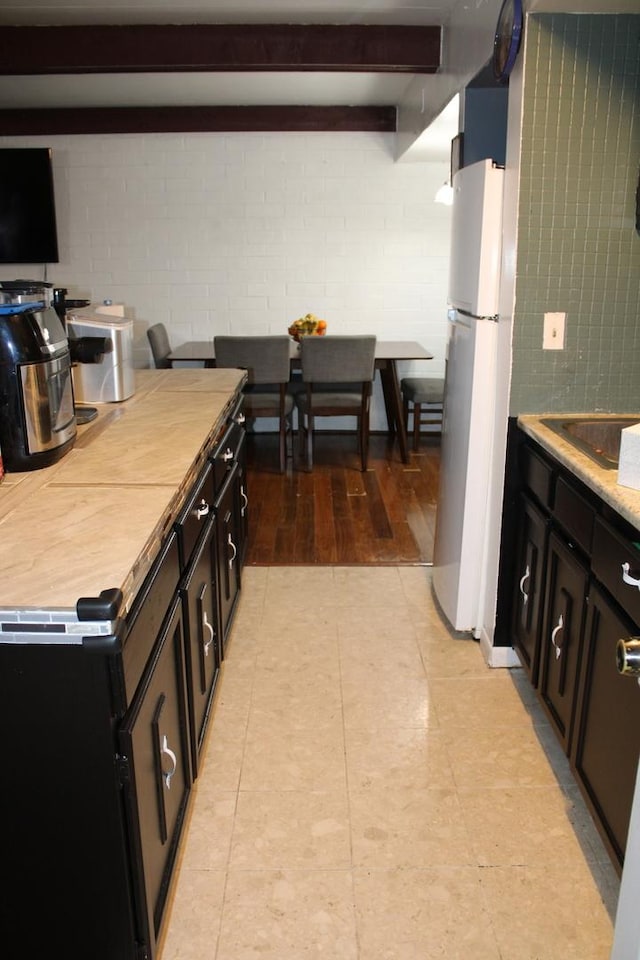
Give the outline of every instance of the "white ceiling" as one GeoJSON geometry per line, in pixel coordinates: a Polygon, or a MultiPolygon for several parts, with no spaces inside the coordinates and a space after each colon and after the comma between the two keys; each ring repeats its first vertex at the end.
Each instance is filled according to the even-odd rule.
{"type": "MultiPolygon", "coordinates": [[[[323,105],[343,106],[394,105],[400,103],[414,75],[405,74],[346,73],[238,72],[230,73],[157,73],[65,76],[0,76],[0,108],[31,108],[132,106],[323,105]]],[[[43,0],[0,0],[0,25],[27,25],[205,23],[270,23],[446,25],[458,0],[193,0],[43,0]]],[[[447,158],[451,139],[457,131],[457,108],[451,108],[424,138],[420,158],[447,158]]]]}
{"type": "MultiPolygon", "coordinates": [[[[233,73],[116,74],[110,75],[0,77],[0,108],[57,107],[247,105],[332,105],[336,106],[397,105],[414,76],[406,74],[342,73],[233,73]]],[[[299,23],[445,25],[457,0],[267,0],[85,0],[0,0],[0,25],[37,25],[168,23],[299,23]]]]}
{"type": "Polygon", "coordinates": [[[74,0],[0,0],[0,24],[52,24],[203,23],[298,23],[439,25],[448,22],[450,12],[459,0],[242,0],[115,0],[74,0]]]}

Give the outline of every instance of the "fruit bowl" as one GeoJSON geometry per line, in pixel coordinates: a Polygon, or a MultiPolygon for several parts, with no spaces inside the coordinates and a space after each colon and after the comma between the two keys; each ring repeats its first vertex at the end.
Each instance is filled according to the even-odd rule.
{"type": "Polygon", "coordinates": [[[312,314],[308,314],[303,317],[293,322],[288,328],[289,335],[298,343],[303,336],[322,336],[326,334],[327,325],[325,321],[318,318],[312,314]]]}

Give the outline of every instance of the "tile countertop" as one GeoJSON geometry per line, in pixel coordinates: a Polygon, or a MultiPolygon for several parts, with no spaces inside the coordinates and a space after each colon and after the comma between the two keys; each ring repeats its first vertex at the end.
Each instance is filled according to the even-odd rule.
{"type": "Polygon", "coordinates": [[[205,450],[222,427],[246,374],[236,370],[136,370],[136,391],[132,399],[116,404],[98,404],[99,417],[79,430],[74,448],[53,466],[27,473],[7,474],[0,486],[0,610],[74,610],[80,596],[98,596],[103,589],[122,588],[127,607],[148,571],[168,527],[174,521],[203,462],[205,450]]]}
{"type": "Polygon", "coordinates": [[[630,414],[570,414],[565,417],[561,414],[520,415],[517,419],[519,427],[564,466],[636,528],[640,530],[640,491],[618,484],[618,469],[605,469],[541,422],[544,418],[561,416],[566,420],[586,418],[593,419],[613,419],[630,414]]]}

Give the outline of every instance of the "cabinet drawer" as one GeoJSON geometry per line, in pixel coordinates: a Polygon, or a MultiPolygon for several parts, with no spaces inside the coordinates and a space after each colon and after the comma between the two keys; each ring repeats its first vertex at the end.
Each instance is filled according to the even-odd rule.
{"type": "Polygon", "coordinates": [[[591,504],[580,495],[563,477],[559,477],[556,483],[553,516],[561,524],[571,539],[587,553],[591,553],[595,511],[591,504]]]}
{"type": "Polygon", "coordinates": [[[592,569],[596,577],[607,589],[627,614],[636,624],[640,624],[640,550],[628,539],[598,517],[595,524],[593,543],[592,569]]]}
{"type": "Polygon", "coordinates": [[[244,428],[243,423],[231,422],[212,454],[212,458],[214,473],[214,483],[216,495],[219,492],[228,474],[236,460],[244,437],[244,428]]]}
{"type": "Polygon", "coordinates": [[[214,489],[214,473],[211,463],[207,463],[193,489],[176,523],[180,555],[180,563],[183,573],[187,568],[199,539],[213,511],[214,489]]]}
{"type": "Polygon", "coordinates": [[[543,458],[529,446],[525,445],[522,450],[522,476],[524,484],[535,496],[542,505],[550,509],[553,501],[554,470],[551,464],[543,458]]]}
{"type": "Polygon", "coordinates": [[[176,533],[172,532],[163,547],[149,574],[140,590],[127,620],[127,631],[123,654],[127,702],[129,702],[134,694],[158,636],[166,614],[177,590],[180,576],[179,553],[176,533]]]}

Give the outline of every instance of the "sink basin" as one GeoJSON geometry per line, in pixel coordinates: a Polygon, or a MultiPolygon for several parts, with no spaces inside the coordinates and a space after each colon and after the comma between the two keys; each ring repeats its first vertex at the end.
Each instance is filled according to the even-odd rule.
{"type": "Polygon", "coordinates": [[[579,450],[587,455],[600,466],[609,469],[616,469],[618,465],[622,429],[640,422],[640,415],[632,416],[582,418],[550,417],[540,421],[579,450]]]}

